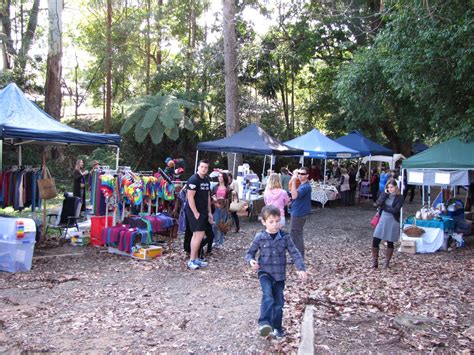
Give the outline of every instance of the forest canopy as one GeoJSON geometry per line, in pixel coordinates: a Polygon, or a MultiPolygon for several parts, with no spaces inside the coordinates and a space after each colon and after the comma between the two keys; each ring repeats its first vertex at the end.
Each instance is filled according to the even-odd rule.
{"type": "Polygon", "coordinates": [[[355,129],[403,154],[410,155],[412,142],[421,141],[431,144],[457,136],[466,140],[474,138],[474,68],[473,64],[474,1],[448,0],[376,0],[332,1],[276,0],[269,1],[149,0],[85,0],[54,7],[54,1],[26,0],[2,0],[0,16],[0,87],[14,81],[56,118],[81,129],[123,134],[122,159],[124,164],[140,168],[157,167],[168,155],[181,156],[192,161],[197,142],[221,138],[236,128],[256,122],[270,134],[284,141],[317,128],[333,139],[355,129]],[[236,95],[229,96],[225,82],[230,80],[224,64],[230,60],[235,61],[236,95]],[[225,26],[224,13],[232,14],[231,27],[225,26]],[[237,108],[237,115],[225,118],[232,104],[237,108]],[[235,36],[235,51],[229,51],[228,40],[235,36]],[[52,27],[58,21],[62,26],[52,27]]]}

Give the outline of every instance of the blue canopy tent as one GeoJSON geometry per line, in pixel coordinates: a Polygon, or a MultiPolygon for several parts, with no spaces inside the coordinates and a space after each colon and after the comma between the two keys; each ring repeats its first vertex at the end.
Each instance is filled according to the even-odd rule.
{"type": "Polygon", "coordinates": [[[359,152],[360,156],[381,155],[393,156],[393,151],[367,138],[358,131],[355,130],[348,134],[348,135],[337,138],[335,141],[343,145],[353,149],[359,152]]]}
{"type": "MultiPolygon", "coordinates": [[[[238,153],[254,155],[262,155],[267,156],[284,155],[288,156],[297,155],[302,155],[303,151],[294,147],[283,144],[278,140],[269,135],[260,127],[255,124],[251,124],[231,136],[213,141],[202,142],[197,145],[196,158],[196,164],[197,166],[198,154],[199,150],[205,151],[238,153]]],[[[235,171],[235,165],[233,169],[235,171]]]]}
{"type": "MultiPolygon", "coordinates": [[[[3,142],[19,146],[19,165],[21,165],[21,146],[25,144],[46,144],[63,145],[111,145],[117,147],[117,165],[118,161],[119,149],[121,138],[119,134],[104,134],[84,132],[61,123],[49,115],[28,99],[22,91],[13,82],[0,91],[0,147],[2,146],[3,142]]],[[[0,148],[0,170],[1,168],[1,158],[2,152],[0,148]]]]}
{"type": "Polygon", "coordinates": [[[325,160],[324,171],[324,180],[326,180],[326,160],[329,159],[354,158],[361,155],[355,150],[338,143],[324,135],[314,128],[311,131],[301,136],[285,142],[287,145],[304,150],[304,157],[323,159],[325,160]]]}
{"type": "MultiPolygon", "coordinates": [[[[376,155],[389,156],[393,156],[394,152],[390,149],[383,146],[373,141],[366,137],[360,132],[356,130],[351,131],[348,135],[337,138],[335,141],[346,146],[358,151],[362,157],[367,156],[371,157],[376,155]]],[[[371,173],[371,167],[370,167],[372,159],[369,157],[369,177],[371,173]]]]}

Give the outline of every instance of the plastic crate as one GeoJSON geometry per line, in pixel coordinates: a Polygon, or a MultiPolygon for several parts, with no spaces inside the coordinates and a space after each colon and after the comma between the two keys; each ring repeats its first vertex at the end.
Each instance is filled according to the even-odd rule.
{"type": "Polygon", "coordinates": [[[0,217],[0,241],[15,241],[19,240],[26,241],[35,241],[36,237],[36,225],[33,219],[27,218],[12,218],[0,217]]]}
{"type": "Polygon", "coordinates": [[[14,272],[29,271],[32,265],[32,260],[34,249],[35,241],[14,241],[0,240],[0,271],[14,272]]]}
{"type": "Polygon", "coordinates": [[[91,216],[91,227],[90,231],[91,243],[93,245],[99,246],[103,246],[104,245],[101,239],[101,233],[103,229],[104,229],[106,224],[106,220],[107,220],[107,226],[112,226],[113,220],[113,216],[108,216],[107,219],[106,218],[106,216],[91,216]]]}

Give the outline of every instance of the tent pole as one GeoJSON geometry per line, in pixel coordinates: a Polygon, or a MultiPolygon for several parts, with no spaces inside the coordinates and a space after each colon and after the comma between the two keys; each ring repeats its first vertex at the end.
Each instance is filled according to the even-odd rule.
{"type": "Polygon", "coordinates": [[[368,176],[368,180],[370,183],[371,179],[371,154],[369,154],[369,161],[368,176]]]}
{"type": "Polygon", "coordinates": [[[119,159],[120,151],[120,147],[117,147],[116,158],[116,170],[118,170],[119,166],[119,159]]]}
{"type": "MultiPolygon", "coordinates": [[[[400,239],[401,239],[403,223],[403,204],[400,210],[400,227],[399,225],[400,231],[400,239]]],[[[402,171],[401,187],[402,195],[403,197],[403,192],[406,187],[405,188],[404,181],[405,173],[405,169],[402,168],[404,167],[401,167],[402,171]]]]}
{"type": "Polygon", "coordinates": [[[18,154],[18,165],[21,166],[22,166],[22,145],[17,146],[19,147],[18,154]]]}
{"type": "Polygon", "coordinates": [[[0,172],[3,171],[3,139],[0,139],[0,172]]]}
{"type": "Polygon", "coordinates": [[[235,168],[236,164],[236,153],[234,153],[233,165],[232,174],[233,177],[236,177],[236,172],[235,168]]]}
{"type": "Polygon", "coordinates": [[[324,164],[324,185],[326,185],[326,178],[327,174],[326,176],[327,163],[327,159],[325,159],[324,164]]]}
{"type": "Polygon", "coordinates": [[[270,169],[268,170],[272,171],[273,169],[272,170],[273,166],[273,161],[274,157],[272,154],[270,157],[270,169]]]}
{"type": "Polygon", "coordinates": [[[264,176],[265,176],[265,172],[266,160],[267,155],[264,155],[263,169],[262,174],[262,181],[264,176]]]}
{"type": "Polygon", "coordinates": [[[199,152],[200,151],[196,150],[195,164],[195,168],[193,173],[196,173],[197,171],[198,156],[199,152]]]}

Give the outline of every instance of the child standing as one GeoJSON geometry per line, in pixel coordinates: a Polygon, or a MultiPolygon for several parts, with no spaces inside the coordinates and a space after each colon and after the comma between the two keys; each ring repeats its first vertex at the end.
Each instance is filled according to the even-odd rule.
{"type": "Polygon", "coordinates": [[[298,270],[298,275],[303,282],[307,276],[303,259],[301,255],[288,234],[281,230],[280,221],[280,212],[279,208],[272,205],[268,205],[263,208],[261,212],[261,222],[265,227],[265,231],[257,233],[245,257],[246,262],[248,262],[254,270],[258,271],[258,275],[262,291],[262,297],[260,311],[260,316],[258,320],[260,336],[267,336],[272,332],[275,337],[283,337],[284,333],[282,327],[282,323],[284,299],[284,291],[286,275],[286,250],[290,253],[298,270]],[[259,256],[258,263],[255,259],[256,252],[259,251],[259,256]]]}

